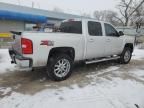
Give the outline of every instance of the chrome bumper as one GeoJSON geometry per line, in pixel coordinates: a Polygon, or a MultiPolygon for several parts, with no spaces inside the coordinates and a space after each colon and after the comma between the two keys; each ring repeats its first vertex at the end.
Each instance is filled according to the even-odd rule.
{"type": "Polygon", "coordinates": [[[23,56],[12,49],[9,49],[9,54],[12,60],[11,63],[17,64],[19,66],[17,67],[24,68],[32,68],[32,66],[33,62],[31,58],[29,58],[23,57],[23,56]]]}

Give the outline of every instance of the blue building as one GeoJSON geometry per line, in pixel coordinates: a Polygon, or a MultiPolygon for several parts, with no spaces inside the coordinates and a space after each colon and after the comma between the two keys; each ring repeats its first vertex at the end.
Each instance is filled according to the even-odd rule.
{"type": "Polygon", "coordinates": [[[0,3],[0,34],[2,33],[6,33],[13,30],[21,31],[25,30],[29,30],[36,24],[41,24],[46,23],[50,26],[53,26],[55,24],[59,24],[62,20],[67,19],[75,18],[79,18],[80,16],[69,14],[56,12],[45,10],[38,9],[34,8],[27,7],[16,5],[4,3],[0,3]]]}

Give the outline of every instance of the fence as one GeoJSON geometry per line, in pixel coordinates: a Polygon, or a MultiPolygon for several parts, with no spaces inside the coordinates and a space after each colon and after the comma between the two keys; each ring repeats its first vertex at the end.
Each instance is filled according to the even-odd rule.
{"type": "Polygon", "coordinates": [[[0,48],[9,48],[11,46],[12,40],[11,38],[0,38],[0,48]]]}
{"type": "Polygon", "coordinates": [[[124,34],[132,36],[144,36],[144,27],[140,28],[137,32],[136,29],[137,28],[129,27],[117,27],[118,32],[119,31],[123,31],[124,33],[124,34]]]}

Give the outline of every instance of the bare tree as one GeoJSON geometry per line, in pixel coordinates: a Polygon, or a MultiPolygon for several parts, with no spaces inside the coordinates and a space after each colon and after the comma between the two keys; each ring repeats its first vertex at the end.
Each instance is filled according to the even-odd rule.
{"type": "Polygon", "coordinates": [[[98,20],[103,21],[109,22],[115,25],[120,25],[122,22],[120,18],[119,18],[117,13],[113,11],[109,10],[104,10],[102,11],[95,11],[94,14],[94,18],[98,20]]]}
{"type": "Polygon", "coordinates": [[[96,20],[102,20],[103,13],[102,15],[102,13],[104,12],[100,11],[94,11],[93,15],[96,20]]]}
{"type": "Polygon", "coordinates": [[[138,8],[132,18],[133,22],[136,23],[141,23],[141,25],[144,25],[144,4],[139,8],[138,8]]]}
{"type": "Polygon", "coordinates": [[[91,18],[91,15],[87,13],[82,13],[81,17],[82,15],[82,17],[91,18]]]}
{"type": "Polygon", "coordinates": [[[120,13],[122,17],[118,19],[121,19],[121,22],[123,22],[124,26],[128,26],[128,24],[129,24],[131,19],[136,12],[142,5],[144,2],[144,0],[120,0],[118,7],[120,13]]]}

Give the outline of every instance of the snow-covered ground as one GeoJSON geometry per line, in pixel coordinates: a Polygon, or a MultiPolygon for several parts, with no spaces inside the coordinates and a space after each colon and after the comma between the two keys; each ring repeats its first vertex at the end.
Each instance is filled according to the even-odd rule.
{"type": "Polygon", "coordinates": [[[12,65],[11,62],[10,57],[8,53],[8,49],[0,49],[0,73],[4,73],[9,71],[13,71],[15,69],[15,65],[12,65]]]}
{"type": "Polygon", "coordinates": [[[132,59],[141,60],[143,58],[144,60],[144,49],[139,50],[141,49],[135,49],[133,55],[132,59]]]}
{"type": "MultiPolygon", "coordinates": [[[[46,88],[34,94],[26,94],[19,92],[13,91],[13,88],[9,87],[3,87],[5,86],[0,84],[0,108],[59,108],[94,108],[137,108],[136,106],[137,104],[140,108],[144,108],[144,61],[143,63],[144,57],[144,50],[136,49],[133,54],[132,63],[131,63],[127,65],[118,65],[107,67],[107,68],[94,71],[87,73],[84,75],[84,79],[88,79],[86,83],[85,80],[81,86],[79,83],[72,84],[69,80],[71,80],[75,81],[74,77],[62,82],[57,83],[53,82],[48,82],[43,86],[46,86],[46,88]],[[52,89],[52,84],[58,86],[52,89]],[[65,84],[71,86],[69,87],[68,87],[62,84],[65,84]],[[60,83],[63,86],[59,86],[60,83]],[[135,63],[138,62],[140,63],[135,63]]],[[[0,50],[0,73],[5,74],[9,69],[11,73],[15,71],[15,66],[10,64],[10,58],[9,58],[7,50],[0,50]]],[[[17,85],[16,89],[22,85],[17,85]]],[[[31,88],[35,89],[32,85],[31,88]]],[[[83,81],[83,78],[79,79],[83,81]]],[[[0,79],[0,83],[2,79],[0,79]]]]}

